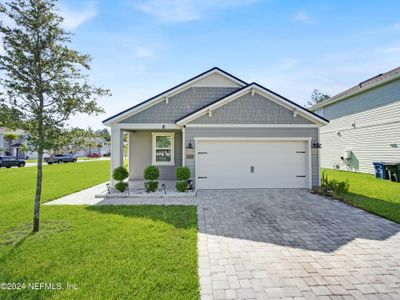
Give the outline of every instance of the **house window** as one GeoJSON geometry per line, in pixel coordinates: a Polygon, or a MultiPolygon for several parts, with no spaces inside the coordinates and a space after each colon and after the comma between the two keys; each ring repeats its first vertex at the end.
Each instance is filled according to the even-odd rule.
{"type": "Polygon", "coordinates": [[[152,165],[174,165],[174,133],[153,133],[152,146],[152,165]]]}

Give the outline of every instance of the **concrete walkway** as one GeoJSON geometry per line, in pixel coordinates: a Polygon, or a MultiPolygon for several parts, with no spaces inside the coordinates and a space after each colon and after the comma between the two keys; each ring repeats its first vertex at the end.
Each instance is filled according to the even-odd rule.
{"type": "Polygon", "coordinates": [[[104,199],[100,198],[95,198],[95,195],[98,194],[105,193],[107,189],[106,186],[106,182],[101,184],[97,185],[83,190],[66,196],[60,198],[46,203],[43,205],[94,205],[98,203],[104,199]]]}
{"type": "MultiPolygon", "coordinates": [[[[79,160],[76,162],[80,163],[93,162],[106,160],[110,160],[110,158],[106,157],[102,157],[97,159],[83,160],[79,160]]],[[[37,163],[35,162],[27,162],[25,166],[26,167],[33,167],[37,166],[37,163]]],[[[44,165],[47,165],[45,162],[44,165]]]]}

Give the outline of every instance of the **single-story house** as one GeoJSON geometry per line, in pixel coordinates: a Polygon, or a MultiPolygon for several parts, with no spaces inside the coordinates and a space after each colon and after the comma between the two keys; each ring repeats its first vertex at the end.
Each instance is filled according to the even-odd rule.
{"type": "Polygon", "coordinates": [[[312,107],[312,111],[330,120],[329,124],[321,129],[321,167],[326,168],[354,171],[366,173],[374,173],[373,161],[400,162],[400,66],[385,73],[375,76],[312,107]]]}
{"type": "Polygon", "coordinates": [[[190,168],[194,185],[198,189],[271,188],[309,188],[320,185],[319,158],[319,128],[328,123],[326,119],[256,83],[248,83],[218,68],[213,68],[205,72],[103,121],[105,125],[111,127],[111,170],[123,164],[123,132],[128,133],[128,153],[130,180],[143,180],[143,170],[149,165],[157,165],[160,171],[160,180],[175,180],[175,171],[178,166],[186,166],[190,168]]]}

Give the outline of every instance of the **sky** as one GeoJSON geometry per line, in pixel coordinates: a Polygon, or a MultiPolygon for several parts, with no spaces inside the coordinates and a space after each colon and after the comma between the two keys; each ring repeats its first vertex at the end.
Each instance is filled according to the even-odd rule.
{"type": "Polygon", "coordinates": [[[203,72],[215,66],[219,67],[247,82],[257,82],[278,93],[302,105],[309,99],[314,88],[332,96],[371,77],[394,68],[400,65],[400,0],[377,1],[365,0],[354,1],[236,0],[61,0],[58,8],[64,19],[63,27],[74,33],[73,46],[76,50],[93,55],[92,68],[89,74],[93,83],[111,90],[112,96],[101,99],[99,103],[107,113],[97,116],[75,116],[68,122],[71,126],[103,128],[102,120],[203,72]]]}

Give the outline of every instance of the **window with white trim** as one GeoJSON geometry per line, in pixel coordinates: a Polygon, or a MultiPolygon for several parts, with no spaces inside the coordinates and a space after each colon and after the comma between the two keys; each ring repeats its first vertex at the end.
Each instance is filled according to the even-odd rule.
{"type": "Polygon", "coordinates": [[[174,133],[167,132],[169,133],[152,133],[152,165],[174,165],[174,133]]]}

